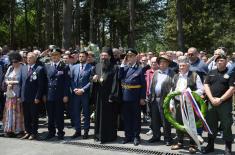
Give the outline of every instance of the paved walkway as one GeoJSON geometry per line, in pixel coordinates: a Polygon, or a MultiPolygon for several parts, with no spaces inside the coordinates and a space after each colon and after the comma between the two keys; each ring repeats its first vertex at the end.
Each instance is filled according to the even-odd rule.
{"type": "MultiPolygon", "coordinates": [[[[64,141],[57,141],[56,138],[49,141],[37,141],[21,140],[13,138],[0,138],[0,155],[58,155],[62,155],[67,154],[71,155],[76,154],[85,155],[89,154],[90,155],[111,155],[115,155],[117,154],[122,155],[133,154],[131,155],[140,154],[183,154],[188,154],[187,148],[176,151],[171,151],[169,147],[164,145],[164,143],[162,142],[151,144],[147,143],[147,140],[152,136],[148,136],[145,134],[148,130],[146,125],[142,126],[141,140],[142,138],[140,146],[135,146],[131,143],[127,144],[121,144],[121,141],[124,135],[125,134],[121,131],[118,132],[118,139],[114,142],[102,145],[96,142],[92,139],[92,135],[94,131],[92,128],[89,133],[90,137],[86,141],[80,138],[73,140],[70,139],[70,136],[74,133],[73,129],[65,127],[65,133],[66,133],[64,141]]],[[[217,139],[216,144],[216,152],[212,155],[219,154],[223,154],[224,146],[222,139],[217,139]]],[[[40,130],[39,128],[40,137],[45,137],[47,129],[45,125],[42,125],[45,120],[41,120],[40,130]]],[[[233,133],[235,133],[235,126],[233,126],[233,133]]],[[[233,144],[233,150],[235,150],[235,144],[233,144]]],[[[65,121],[68,123],[68,120],[65,121]]],[[[206,145],[206,143],[203,144],[206,145]]]]}

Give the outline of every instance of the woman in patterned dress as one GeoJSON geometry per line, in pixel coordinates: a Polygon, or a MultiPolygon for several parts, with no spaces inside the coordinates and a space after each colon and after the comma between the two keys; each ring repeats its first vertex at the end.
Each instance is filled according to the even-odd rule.
{"type": "Polygon", "coordinates": [[[21,55],[17,52],[12,52],[10,53],[9,54],[9,59],[12,65],[10,66],[9,67],[5,75],[5,79],[4,82],[7,88],[7,91],[5,92],[6,98],[3,117],[3,127],[5,135],[6,136],[14,136],[19,135],[24,131],[23,112],[22,105],[20,101],[20,86],[19,88],[20,77],[22,64],[20,63],[22,59],[21,55]]]}

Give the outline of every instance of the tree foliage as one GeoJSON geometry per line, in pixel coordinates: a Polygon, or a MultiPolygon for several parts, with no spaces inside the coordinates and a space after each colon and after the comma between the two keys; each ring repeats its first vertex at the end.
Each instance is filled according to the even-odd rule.
{"type": "MultiPolygon", "coordinates": [[[[10,27],[10,14],[11,6],[8,0],[1,0],[0,7],[5,9],[0,9],[0,45],[7,44],[12,47],[20,47],[37,46],[41,48],[45,48],[50,44],[56,44],[62,48],[62,40],[66,40],[66,45],[63,46],[67,48],[70,46],[75,47],[77,44],[79,47],[81,41],[87,44],[91,41],[100,46],[127,47],[129,43],[130,26],[129,1],[124,0],[73,0],[73,6],[67,8],[73,10],[66,10],[69,14],[64,13],[63,4],[68,1],[72,0],[15,0],[13,29],[14,37],[14,45],[10,45],[10,38],[11,34],[10,27]],[[72,27],[64,23],[64,19],[69,19],[72,18],[72,27]],[[67,32],[63,36],[62,32],[67,32]]],[[[202,50],[211,51],[219,46],[224,46],[231,50],[234,50],[235,38],[235,1],[231,0],[178,0],[180,3],[182,22],[182,28],[183,44],[186,50],[189,46],[194,46],[202,50]]],[[[135,47],[140,51],[180,50],[179,41],[177,37],[179,33],[177,29],[177,9],[176,4],[177,0],[134,0],[134,33],[135,47]]]]}

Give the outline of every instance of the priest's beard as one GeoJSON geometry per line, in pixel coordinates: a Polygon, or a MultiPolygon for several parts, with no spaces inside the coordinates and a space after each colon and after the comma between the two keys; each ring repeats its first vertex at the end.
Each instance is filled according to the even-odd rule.
{"type": "Polygon", "coordinates": [[[110,60],[108,59],[103,59],[102,61],[101,59],[102,70],[107,70],[108,69],[110,64],[110,60]]]}

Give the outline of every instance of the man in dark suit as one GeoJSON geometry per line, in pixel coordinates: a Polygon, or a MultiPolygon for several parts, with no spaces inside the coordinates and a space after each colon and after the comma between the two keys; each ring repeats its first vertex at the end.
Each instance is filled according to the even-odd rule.
{"type": "Polygon", "coordinates": [[[169,64],[172,62],[168,56],[166,55],[162,55],[162,56],[158,58],[159,69],[158,70],[154,72],[150,88],[150,92],[151,106],[152,110],[151,113],[152,118],[151,119],[151,124],[153,132],[153,137],[148,141],[151,143],[155,142],[160,141],[161,133],[160,129],[162,123],[164,133],[164,137],[165,145],[170,146],[172,142],[171,133],[171,125],[166,119],[163,112],[163,103],[165,98],[170,91],[173,85],[172,83],[172,79],[175,73],[174,71],[169,68],[169,64]]]}
{"type": "Polygon", "coordinates": [[[81,108],[82,106],[84,117],[84,132],[83,139],[87,139],[90,126],[90,122],[89,103],[90,81],[91,71],[92,71],[92,67],[91,65],[86,63],[87,58],[88,54],[85,50],[84,52],[80,52],[79,57],[79,64],[73,66],[71,70],[71,88],[73,92],[72,93],[72,105],[73,112],[72,110],[75,129],[76,131],[72,137],[72,138],[76,138],[80,136],[81,136],[81,108]]]}
{"type": "Polygon", "coordinates": [[[21,100],[23,104],[24,120],[25,128],[26,132],[25,136],[22,137],[22,139],[28,139],[32,140],[37,138],[38,131],[38,116],[39,104],[41,101],[43,94],[43,89],[44,75],[44,70],[42,66],[36,64],[36,56],[33,52],[29,52],[27,56],[27,65],[22,66],[21,79],[21,100]]]}
{"type": "Polygon", "coordinates": [[[58,134],[58,139],[61,140],[64,138],[64,134],[65,134],[63,130],[64,128],[64,103],[68,103],[69,89],[69,84],[70,80],[68,75],[69,67],[62,61],[61,60],[61,55],[62,53],[60,49],[56,48],[51,52],[51,62],[45,65],[45,69],[47,74],[47,104],[46,106],[48,114],[48,127],[49,133],[46,138],[46,139],[50,139],[54,137],[56,132],[56,127],[58,131],[57,136],[58,134]]]}
{"type": "Polygon", "coordinates": [[[139,145],[140,141],[140,137],[139,136],[141,128],[141,105],[145,105],[145,98],[146,90],[144,72],[143,68],[138,65],[137,62],[137,51],[133,49],[128,49],[126,53],[127,54],[120,68],[119,77],[121,81],[123,98],[122,96],[123,102],[123,109],[122,111],[124,122],[125,137],[123,141],[123,144],[130,142],[134,140],[134,145],[139,145]]]}

